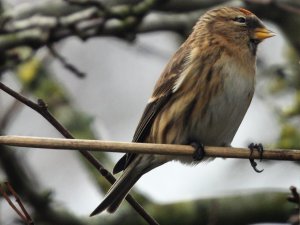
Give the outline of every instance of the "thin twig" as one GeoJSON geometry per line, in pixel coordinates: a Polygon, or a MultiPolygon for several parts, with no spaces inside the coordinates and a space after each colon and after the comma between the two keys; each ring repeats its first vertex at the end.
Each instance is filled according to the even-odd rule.
{"type": "MultiPolygon", "coordinates": [[[[14,118],[15,114],[18,110],[21,105],[22,107],[22,104],[17,100],[15,100],[8,108],[2,117],[1,116],[0,123],[0,130],[2,131],[6,129],[7,127],[7,126],[11,120],[12,119],[14,118]]],[[[23,90],[25,89],[21,90],[21,93],[25,91],[23,90]]]]}
{"type": "Polygon", "coordinates": [[[10,192],[15,198],[17,202],[21,208],[24,214],[20,211],[10,199],[7,193],[2,189],[2,188],[0,184],[0,191],[3,196],[8,203],[11,207],[19,216],[25,223],[29,225],[33,225],[34,224],[31,218],[27,212],[20,199],[17,194],[13,189],[11,185],[10,186],[8,182],[5,183],[7,187],[10,192]]]}
{"type": "MultiPolygon", "coordinates": [[[[195,150],[192,146],[188,145],[161,144],[143,143],[114,142],[97,140],[75,139],[52,138],[19,136],[0,136],[0,144],[16,146],[39,148],[78,150],[89,149],[90,151],[107,152],[121,152],[126,153],[149,154],[171,155],[182,156],[192,156],[195,150]]],[[[210,157],[235,158],[240,158],[249,159],[249,149],[245,148],[219,147],[205,146],[205,156],[210,157]]],[[[263,159],[274,160],[300,161],[300,150],[280,149],[264,150],[263,159]]],[[[254,151],[252,157],[259,160],[260,156],[259,152],[254,151]]]]}
{"type": "Polygon", "coordinates": [[[66,58],[59,54],[56,50],[53,45],[49,45],[47,46],[50,52],[53,56],[54,57],[59,60],[64,67],[68,70],[74,74],[78,77],[80,78],[84,78],[86,75],[85,73],[81,71],[74,65],[67,61],[66,58]]]}
{"type": "Polygon", "coordinates": [[[289,218],[288,222],[289,222],[293,225],[299,225],[300,219],[300,199],[299,194],[296,187],[294,186],[292,186],[290,187],[291,195],[287,197],[287,200],[290,202],[295,204],[295,206],[296,214],[294,214],[289,218]]]}
{"type": "Polygon", "coordinates": [[[19,205],[26,219],[26,223],[29,225],[34,225],[34,223],[31,217],[26,209],[23,204],[20,198],[16,192],[10,184],[9,182],[5,182],[6,185],[11,194],[14,196],[16,201],[19,205]]]}
{"type": "Polygon", "coordinates": [[[276,3],[278,7],[284,10],[289,13],[292,13],[300,15],[300,8],[295,7],[282,3],[278,2],[276,3]]]}
{"type": "Polygon", "coordinates": [[[73,5],[88,7],[86,6],[92,6],[96,7],[101,10],[105,11],[107,10],[105,6],[104,6],[102,2],[95,0],[63,0],[66,2],[73,5]]]}
{"type": "Polygon", "coordinates": [[[299,208],[300,204],[300,199],[299,194],[296,187],[295,186],[291,186],[290,188],[291,194],[292,195],[288,196],[287,200],[293,203],[296,203],[298,206],[299,208]]]}
{"type": "Polygon", "coordinates": [[[282,9],[288,13],[300,14],[300,8],[296,7],[297,6],[290,5],[286,3],[281,3],[280,1],[268,0],[263,0],[265,1],[259,0],[243,0],[247,3],[251,3],[264,5],[268,6],[269,5],[273,5],[281,9],[282,9]]]}
{"type": "Polygon", "coordinates": [[[1,184],[0,186],[0,191],[3,196],[8,203],[12,208],[20,217],[23,221],[26,221],[26,217],[23,215],[22,214],[16,207],[10,199],[6,192],[3,190],[1,184]]]}
{"type": "MultiPolygon", "coordinates": [[[[63,125],[56,120],[48,110],[47,106],[43,100],[39,99],[37,104],[11,89],[7,86],[0,82],[0,89],[13,97],[32,109],[37,112],[42,116],[54,127],[67,139],[74,139],[71,133],[66,130],[63,125]]],[[[104,178],[112,184],[116,181],[115,177],[107,170],[104,167],[92,154],[85,150],[80,150],[79,152],[97,169],[104,178]]],[[[137,213],[142,217],[151,225],[158,225],[159,223],[147,213],[139,203],[135,201],[135,200],[131,195],[127,195],[126,199],[130,205],[134,208],[137,213]]]]}
{"type": "Polygon", "coordinates": [[[20,207],[22,211],[25,218],[25,219],[24,223],[25,222],[29,225],[34,225],[34,223],[31,217],[24,206],[21,200],[21,199],[17,193],[10,184],[9,182],[5,182],[5,184],[10,193],[15,197],[16,201],[20,207]]]}

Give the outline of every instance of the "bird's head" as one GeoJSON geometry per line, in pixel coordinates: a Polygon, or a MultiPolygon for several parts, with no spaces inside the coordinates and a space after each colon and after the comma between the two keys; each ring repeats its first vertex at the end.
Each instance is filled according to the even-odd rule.
{"type": "Polygon", "coordinates": [[[245,48],[246,45],[255,56],[256,50],[258,44],[265,39],[276,35],[271,31],[266,28],[258,17],[249,11],[243,8],[225,7],[214,9],[209,11],[202,16],[194,29],[203,29],[207,31],[207,34],[213,37],[218,37],[219,40],[223,40],[239,48],[245,48]]]}

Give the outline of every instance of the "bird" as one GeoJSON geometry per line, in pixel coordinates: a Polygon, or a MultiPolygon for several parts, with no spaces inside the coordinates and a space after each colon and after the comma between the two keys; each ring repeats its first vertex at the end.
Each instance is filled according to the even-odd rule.
{"type": "Polygon", "coordinates": [[[251,102],[255,87],[256,59],[257,47],[263,40],[276,35],[266,27],[258,17],[247,9],[234,7],[221,7],[209,10],[200,17],[189,36],[172,57],[166,66],[157,82],[134,134],[133,142],[192,145],[195,149],[195,157],[181,156],[170,156],[150,154],[146,155],[142,154],[127,153],[118,161],[113,170],[114,174],[123,171],[122,175],[111,187],[98,207],[92,212],[91,216],[98,214],[106,210],[110,213],[115,212],[134,184],[147,172],[172,160],[176,160],[186,164],[196,164],[200,162],[210,160],[210,158],[203,156],[203,146],[230,146],[237,131],[251,102]]]}

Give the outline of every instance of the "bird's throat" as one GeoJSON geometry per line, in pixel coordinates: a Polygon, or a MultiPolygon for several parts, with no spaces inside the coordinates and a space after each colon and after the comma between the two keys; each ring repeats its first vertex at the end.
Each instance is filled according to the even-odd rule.
{"type": "Polygon", "coordinates": [[[259,43],[259,41],[254,39],[252,39],[248,42],[248,46],[253,56],[256,56],[257,48],[257,47],[259,43]]]}

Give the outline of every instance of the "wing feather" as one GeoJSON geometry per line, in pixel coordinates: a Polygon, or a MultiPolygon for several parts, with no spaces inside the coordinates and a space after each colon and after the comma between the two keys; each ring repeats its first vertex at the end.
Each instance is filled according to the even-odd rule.
{"type": "MultiPolygon", "coordinates": [[[[189,50],[182,45],[175,54],[164,70],[154,89],[154,91],[146,107],[140,120],[136,130],[132,142],[143,142],[149,133],[151,129],[153,122],[160,111],[163,107],[168,101],[171,97],[173,92],[173,88],[181,73],[183,69],[189,54],[188,55],[189,50]]],[[[129,164],[130,164],[137,154],[131,153],[127,153],[118,161],[113,170],[114,174],[126,169],[129,164]]]]}

